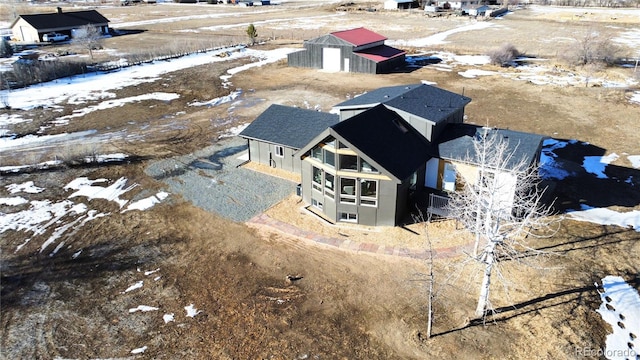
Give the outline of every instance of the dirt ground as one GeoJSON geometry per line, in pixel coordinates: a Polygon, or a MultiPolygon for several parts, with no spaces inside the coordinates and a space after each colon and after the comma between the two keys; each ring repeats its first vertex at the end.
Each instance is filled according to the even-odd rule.
{"type": "MultiPolygon", "coordinates": [[[[319,245],[267,228],[232,222],[198,208],[176,196],[146,211],[119,213],[111,203],[97,201],[93,206],[113,214],[75,232],[69,244],[53,257],[41,254],[35,240],[16,252],[16,246],[24,242],[24,232],[6,231],[0,240],[2,293],[0,359],[96,358],[213,359],[428,359],[459,358],[482,359],[577,359],[577,348],[601,349],[609,330],[595,311],[601,302],[593,284],[606,275],[621,275],[639,289],[640,234],[630,229],[565,220],[556,236],[536,242],[536,248],[554,253],[536,261],[537,269],[505,262],[504,273],[508,287],[494,286],[496,314],[484,324],[472,318],[480,269],[457,258],[435,259],[436,287],[434,337],[426,340],[426,263],[419,260],[349,251],[319,245]],[[156,312],[128,314],[126,310],[141,304],[160,307],[163,313],[184,314],[184,305],[195,304],[203,313],[166,324],[156,312]],[[122,293],[129,285],[144,278],[147,285],[139,292],[122,293]],[[147,281],[143,271],[159,269],[158,281],[147,281]],[[81,261],[70,259],[76,248],[84,248],[81,261]],[[132,355],[130,350],[148,345],[144,354],[132,355]]],[[[137,159],[124,164],[29,173],[0,177],[0,186],[32,180],[51,188],[61,200],[69,195],[59,187],[79,176],[114,179],[123,176],[147,190],[163,188],[163,184],[146,176],[143,168],[154,159],[190,153],[215,142],[221,131],[252,120],[272,103],[329,110],[332,105],[370,89],[426,80],[474,99],[467,108],[468,121],[588,142],[600,153],[639,154],[638,105],[629,104],[624,90],[592,87],[537,86],[496,76],[467,79],[457,74],[464,66],[449,73],[428,68],[378,76],[321,72],[313,69],[290,69],[283,61],[233,75],[231,89],[222,89],[220,75],[240,62],[217,63],[167,74],[162,80],[118,90],[117,98],[170,89],[182,96],[169,103],[135,103],[89,114],[82,119],[47,131],[57,133],[95,129],[102,133],[136,133],[143,141],[115,137],[99,146],[101,152],[121,151],[137,159]],[[200,108],[186,106],[191,100],[205,100],[228,94],[232,89],[243,89],[242,101],[252,106],[200,108]]],[[[347,236],[354,240],[421,248],[428,233],[436,247],[466,244],[468,237],[450,221],[412,225],[407,229],[369,229],[326,226],[302,211],[295,198],[289,198],[266,212],[272,217],[329,236],[347,236]]],[[[256,48],[297,47],[302,39],[320,35],[349,23],[372,28],[393,39],[408,31],[438,32],[463,19],[441,19],[425,25],[422,15],[349,10],[326,28],[291,30],[268,24],[257,28],[265,37],[277,38],[256,48]]],[[[295,2],[259,16],[244,8],[238,19],[220,17],[146,26],[142,33],[109,39],[104,46],[125,52],[151,44],[147,39],[187,35],[185,29],[281,18],[293,15],[324,16],[334,14],[335,4],[309,8],[295,2]]],[[[640,209],[639,174],[623,155],[612,167],[616,177],[610,181],[574,182],[555,190],[565,208],[590,200],[622,210],[640,209]],[[633,177],[632,184],[619,180],[633,177]]],[[[577,32],[586,26],[584,22],[518,16],[501,20],[507,27],[521,29],[507,33],[514,43],[529,37],[530,31],[577,32]]],[[[135,12],[119,7],[100,10],[115,23],[168,16],[161,6],[138,5],[135,12]]],[[[480,42],[469,33],[458,33],[441,50],[478,54],[499,40],[480,42]]],[[[59,116],[71,113],[75,106],[68,104],[63,114],[45,109],[32,110],[33,122],[20,124],[12,131],[21,135],[32,134],[59,116]]],[[[67,148],[0,154],[0,164],[48,159],[53,154],[70,156],[67,148]]],[[[558,50],[532,35],[526,51],[548,56],[558,50]]],[[[191,9],[171,4],[172,16],[229,10],[198,5],[191,9]]],[[[243,27],[211,31],[225,39],[242,38],[243,27]]],[[[629,68],[607,71],[609,78],[630,77],[629,68]]],[[[593,24],[632,27],[621,18],[593,24]]]]}

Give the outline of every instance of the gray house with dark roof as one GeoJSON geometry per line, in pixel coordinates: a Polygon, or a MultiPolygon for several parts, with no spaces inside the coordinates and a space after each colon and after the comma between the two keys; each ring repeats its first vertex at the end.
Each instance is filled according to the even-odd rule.
{"type": "Polygon", "coordinates": [[[299,157],[294,157],[294,153],[306,145],[320,133],[338,122],[338,116],[334,114],[273,104],[268,108],[241,132],[239,136],[247,139],[250,160],[276,168],[298,173],[301,168],[301,161],[299,157]]]}
{"type": "Polygon", "coordinates": [[[400,223],[410,208],[410,194],[420,182],[426,161],[433,155],[434,151],[429,143],[398,114],[382,105],[378,105],[368,111],[354,116],[329,127],[295,154],[302,159],[302,197],[304,202],[321,211],[331,222],[350,222],[373,226],[382,225],[393,226],[400,223]]]}
{"type": "Polygon", "coordinates": [[[108,19],[95,10],[75,11],[71,11],[67,12],[58,7],[57,12],[40,14],[20,15],[11,25],[13,38],[20,42],[42,42],[44,34],[55,32],[67,35],[72,38],[75,30],[87,25],[95,27],[103,34],[109,34],[108,19]]]}
{"type": "MultiPolygon", "coordinates": [[[[250,159],[299,172],[301,176],[301,194],[303,201],[332,222],[348,222],[373,226],[382,225],[391,226],[401,224],[409,211],[413,210],[417,199],[429,197],[427,209],[431,214],[446,216],[447,193],[459,190],[464,183],[476,183],[479,178],[478,162],[475,157],[473,138],[480,136],[497,136],[507,142],[514,160],[523,160],[532,166],[539,161],[543,136],[504,129],[485,128],[463,123],[464,109],[470,98],[425,84],[415,84],[380,88],[334,106],[339,116],[275,105],[269,108],[239,135],[249,139],[250,159]],[[295,161],[280,164],[274,156],[277,146],[283,147],[281,159],[292,155],[295,161]]],[[[501,183],[501,201],[512,201],[519,175],[507,167],[501,171],[494,171],[493,178],[501,183]]]]}

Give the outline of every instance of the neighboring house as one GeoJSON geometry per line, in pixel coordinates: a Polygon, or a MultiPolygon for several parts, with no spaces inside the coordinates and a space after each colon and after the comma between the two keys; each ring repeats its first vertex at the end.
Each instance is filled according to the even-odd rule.
{"type": "Polygon", "coordinates": [[[298,173],[301,169],[301,158],[293,156],[295,152],[306,145],[320,133],[338,122],[338,116],[333,114],[273,104],[269,107],[241,132],[239,136],[247,139],[250,160],[276,168],[298,173]]]}
{"type": "Polygon", "coordinates": [[[87,25],[93,26],[99,29],[102,34],[109,34],[108,19],[95,10],[63,12],[59,6],[56,13],[52,13],[25,15],[19,15],[17,19],[13,22],[11,26],[13,38],[20,42],[34,43],[39,42],[43,42],[43,36],[48,33],[60,33],[72,37],[75,30],[87,25]]]}
{"type": "Polygon", "coordinates": [[[444,9],[461,9],[464,7],[479,5],[480,4],[480,0],[460,0],[456,1],[438,1],[436,5],[444,9]]]}
{"type": "Polygon", "coordinates": [[[471,16],[485,16],[487,12],[491,10],[491,7],[490,7],[486,5],[479,5],[475,4],[477,5],[470,5],[462,6],[461,9],[464,15],[465,14],[471,16]]]}
{"type": "MultiPolygon", "coordinates": [[[[331,125],[321,125],[320,113],[310,114],[305,110],[273,105],[239,135],[249,139],[249,159],[273,165],[275,146],[283,146],[282,155],[294,154],[288,169],[301,173],[301,195],[303,200],[331,222],[349,222],[371,226],[400,224],[422,199],[430,199],[426,209],[431,214],[446,216],[447,192],[459,190],[463,182],[474,183],[478,181],[478,165],[474,155],[473,138],[485,133],[496,134],[507,140],[514,159],[523,159],[532,166],[539,161],[543,136],[501,129],[489,129],[463,123],[465,106],[472,100],[468,97],[424,84],[415,84],[381,88],[361,95],[336,105],[332,112],[339,112],[339,123],[336,115],[331,125]]],[[[503,173],[495,173],[493,179],[505,185],[499,198],[506,202],[513,200],[517,175],[507,170],[503,173]]]]}
{"type": "Polygon", "coordinates": [[[413,0],[385,0],[383,4],[383,8],[386,10],[409,9],[416,7],[417,7],[417,2],[413,0]]]}
{"type": "Polygon", "coordinates": [[[369,73],[376,74],[389,72],[405,65],[405,51],[385,45],[384,41],[388,38],[364,28],[358,28],[349,30],[335,32],[313,39],[305,41],[303,50],[288,54],[288,66],[316,68],[336,72],[342,71],[346,72],[369,73]]]}

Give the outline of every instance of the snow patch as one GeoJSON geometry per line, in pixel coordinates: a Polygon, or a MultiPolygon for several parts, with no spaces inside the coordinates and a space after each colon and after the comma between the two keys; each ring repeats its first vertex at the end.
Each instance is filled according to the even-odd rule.
{"type": "Polygon", "coordinates": [[[184,307],[184,308],[186,311],[186,316],[189,317],[194,317],[201,312],[203,311],[201,310],[197,310],[194,306],[194,304],[190,304],[190,305],[184,307]]]}
{"type": "Polygon", "coordinates": [[[612,360],[634,359],[640,355],[638,351],[640,348],[640,296],[636,290],[626,282],[622,277],[616,276],[608,276],[602,279],[602,287],[604,290],[600,295],[602,303],[596,311],[601,315],[602,319],[608,323],[612,328],[613,332],[606,337],[606,344],[603,354],[607,359],[612,360]]]}
{"type": "Polygon", "coordinates": [[[143,305],[139,305],[138,307],[129,309],[129,313],[133,313],[138,311],[145,312],[151,311],[155,311],[159,310],[159,308],[150,306],[143,305]]]}

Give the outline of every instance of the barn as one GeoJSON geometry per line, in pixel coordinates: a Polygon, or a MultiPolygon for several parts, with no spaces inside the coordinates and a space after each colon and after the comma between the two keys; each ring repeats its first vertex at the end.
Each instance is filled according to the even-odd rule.
{"type": "Polygon", "coordinates": [[[89,25],[97,27],[103,35],[109,33],[108,19],[95,10],[62,12],[62,8],[58,7],[56,12],[39,14],[21,15],[12,23],[11,27],[14,39],[20,42],[42,42],[44,34],[54,32],[64,34],[72,37],[73,30],[89,25]]]}
{"type": "Polygon", "coordinates": [[[390,72],[405,65],[405,51],[388,46],[384,44],[386,37],[361,27],[359,28],[335,32],[313,39],[304,42],[304,50],[288,54],[288,66],[315,68],[333,72],[349,72],[377,74],[390,72]]]}

